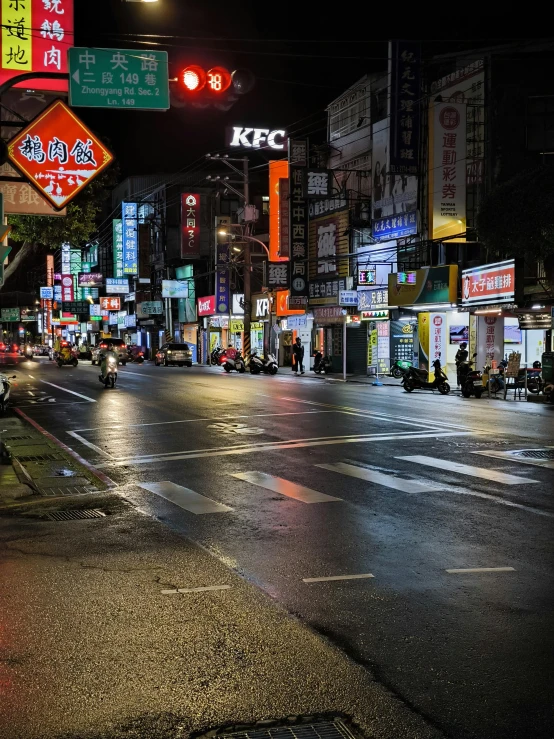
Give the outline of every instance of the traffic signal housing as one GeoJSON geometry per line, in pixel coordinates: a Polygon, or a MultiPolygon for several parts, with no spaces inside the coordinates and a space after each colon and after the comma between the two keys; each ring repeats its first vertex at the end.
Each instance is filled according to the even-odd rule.
{"type": "Polygon", "coordinates": [[[229,110],[242,94],[246,94],[254,87],[255,81],[254,75],[248,70],[240,69],[231,72],[223,66],[215,66],[208,69],[195,64],[182,68],[171,87],[171,105],[177,107],[188,107],[205,108],[212,107],[223,110],[229,110]]]}

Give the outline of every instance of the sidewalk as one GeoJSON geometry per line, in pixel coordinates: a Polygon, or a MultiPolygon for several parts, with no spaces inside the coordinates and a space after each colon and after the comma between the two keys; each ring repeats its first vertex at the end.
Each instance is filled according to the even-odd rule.
{"type": "Polygon", "coordinates": [[[433,738],[443,736],[408,705],[388,691],[368,669],[356,664],[322,637],[282,610],[274,601],[213,556],[125,502],[122,493],[147,507],[145,491],[131,485],[102,497],[113,502],[101,506],[108,515],[90,520],[50,521],[30,512],[0,516],[0,600],[2,604],[2,639],[0,643],[0,736],[12,739],[176,739],[223,725],[252,724],[261,720],[343,714],[350,717],[368,739],[433,738]]]}
{"type": "Polygon", "coordinates": [[[109,481],[71,450],[30,420],[26,420],[16,412],[10,411],[0,419],[0,445],[3,463],[0,467],[0,506],[12,505],[17,501],[35,496],[59,497],[64,496],[85,495],[102,492],[108,489],[109,481]]]}

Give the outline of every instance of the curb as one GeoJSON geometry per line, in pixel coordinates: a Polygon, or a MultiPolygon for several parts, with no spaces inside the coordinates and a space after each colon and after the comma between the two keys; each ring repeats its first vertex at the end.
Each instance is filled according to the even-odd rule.
{"type": "Polygon", "coordinates": [[[84,467],[105,486],[109,489],[117,487],[116,483],[73,450],[47,431],[35,421],[28,416],[20,408],[14,408],[15,412],[49,440],[73,458],[77,462],[84,467]]]}

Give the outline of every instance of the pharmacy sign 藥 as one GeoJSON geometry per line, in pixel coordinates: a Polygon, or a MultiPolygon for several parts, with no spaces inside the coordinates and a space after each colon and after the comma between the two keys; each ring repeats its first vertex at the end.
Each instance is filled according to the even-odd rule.
{"type": "Polygon", "coordinates": [[[69,49],[69,97],[71,106],[98,107],[106,107],[124,109],[166,110],[170,108],[168,70],[168,53],[163,51],[147,51],[140,49],[104,49],[76,47],[69,49]]]}

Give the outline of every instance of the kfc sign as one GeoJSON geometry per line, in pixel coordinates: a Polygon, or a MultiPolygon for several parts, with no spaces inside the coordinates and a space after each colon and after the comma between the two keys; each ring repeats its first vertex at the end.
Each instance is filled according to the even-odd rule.
{"type": "Polygon", "coordinates": [[[206,316],[210,316],[216,314],[216,304],[215,295],[198,298],[197,302],[198,306],[198,317],[206,316]]]}
{"type": "Polygon", "coordinates": [[[285,130],[274,130],[236,126],[228,130],[227,143],[228,147],[237,148],[268,149],[283,151],[287,150],[287,136],[285,130]]]}
{"type": "Polygon", "coordinates": [[[118,297],[100,297],[100,306],[101,310],[108,311],[119,311],[121,308],[121,299],[118,297]]]}

